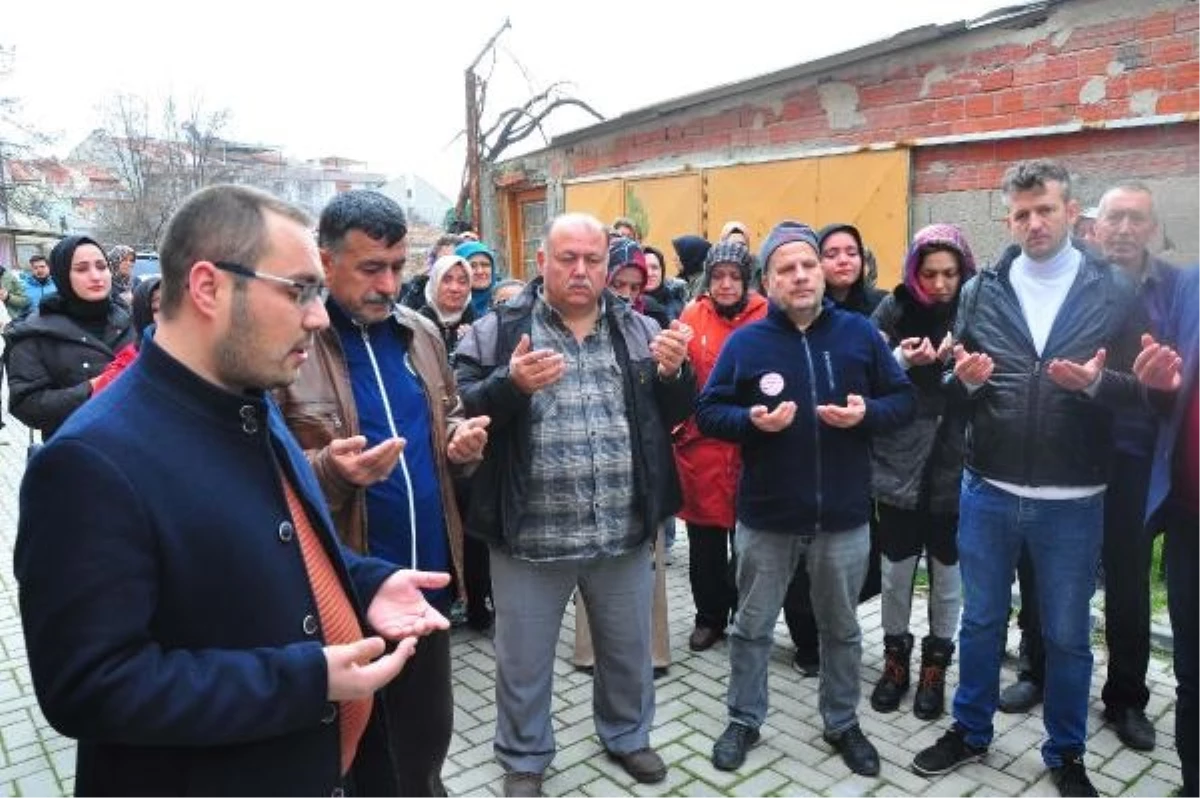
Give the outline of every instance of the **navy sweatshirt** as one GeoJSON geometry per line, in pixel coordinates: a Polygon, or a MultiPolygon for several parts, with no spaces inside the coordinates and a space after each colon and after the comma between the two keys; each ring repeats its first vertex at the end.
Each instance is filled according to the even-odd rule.
{"type": "Polygon", "coordinates": [[[728,339],[697,402],[696,420],[703,434],[741,444],[743,468],[738,487],[737,519],[758,531],[800,534],[846,531],[867,523],[870,510],[869,442],[871,433],[901,426],[915,417],[914,390],[869,319],[854,313],[838,309],[827,299],[817,320],[803,333],[773,301],[766,318],[736,330],[728,339]],[[823,404],[845,405],[849,393],[862,395],[867,409],[861,424],[841,430],[818,420],[815,406],[823,404]],[[759,431],[750,421],[749,408],[762,404],[770,410],[788,399],[798,404],[794,422],[776,434],[759,431]]]}

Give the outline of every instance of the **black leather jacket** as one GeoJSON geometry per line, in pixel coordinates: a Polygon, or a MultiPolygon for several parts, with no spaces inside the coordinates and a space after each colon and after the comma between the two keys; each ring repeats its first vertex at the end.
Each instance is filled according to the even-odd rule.
{"type": "Polygon", "coordinates": [[[971,395],[972,412],[967,432],[967,467],[984,477],[1029,486],[1085,486],[1106,484],[1112,447],[1111,412],[1140,405],[1141,389],[1129,371],[1140,345],[1140,334],[1148,328],[1145,310],[1128,278],[1117,268],[1087,253],[1060,309],[1041,355],[1037,353],[1008,274],[1020,248],[1010,247],[996,267],[979,272],[962,290],[954,338],[970,352],[986,352],[994,361],[994,372],[986,384],[971,395]],[[1047,375],[1047,364],[1056,357],[1083,364],[1101,348],[1106,348],[1106,367],[1095,397],[1061,388],[1047,375]]]}

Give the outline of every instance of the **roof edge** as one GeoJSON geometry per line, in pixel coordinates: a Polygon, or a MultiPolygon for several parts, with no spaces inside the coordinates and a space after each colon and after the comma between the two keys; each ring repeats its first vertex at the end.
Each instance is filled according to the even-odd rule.
{"type": "Polygon", "coordinates": [[[700,105],[789,82],[799,78],[830,71],[876,57],[887,55],[992,26],[1009,25],[1023,25],[1034,19],[1045,16],[1049,8],[1067,0],[1035,0],[1030,3],[999,8],[972,20],[964,20],[943,24],[928,24],[900,32],[888,38],[772,72],[668,100],[586,127],[555,136],[542,151],[572,145],[580,141],[638,125],[700,105]]]}

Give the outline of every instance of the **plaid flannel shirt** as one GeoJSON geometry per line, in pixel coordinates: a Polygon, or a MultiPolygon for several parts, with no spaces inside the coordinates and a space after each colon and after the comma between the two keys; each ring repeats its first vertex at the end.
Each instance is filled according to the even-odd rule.
{"type": "Polygon", "coordinates": [[[622,554],[635,547],[641,533],[641,520],[634,504],[633,467],[622,372],[613,349],[609,325],[602,312],[593,330],[580,343],[553,309],[539,297],[533,312],[531,341],[534,348],[550,348],[565,355],[567,371],[559,382],[538,391],[532,398],[531,469],[526,509],[511,553],[517,558],[535,561],[581,559],[622,554]]]}

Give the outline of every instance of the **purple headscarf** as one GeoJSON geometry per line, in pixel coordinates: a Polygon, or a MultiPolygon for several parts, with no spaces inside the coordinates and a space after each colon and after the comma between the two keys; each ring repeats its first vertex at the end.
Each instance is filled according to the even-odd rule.
{"type": "Polygon", "coordinates": [[[976,273],[975,259],[962,231],[955,225],[943,223],[936,223],[923,228],[916,233],[905,261],[904,274],[904,283],[910,295],[923,306],[930,307],[935,302],[921,289],[917,274],[921,263],[927,252],[938,249],[948,249],[956,254],[960,269],[960,287],[976,273]]]}

